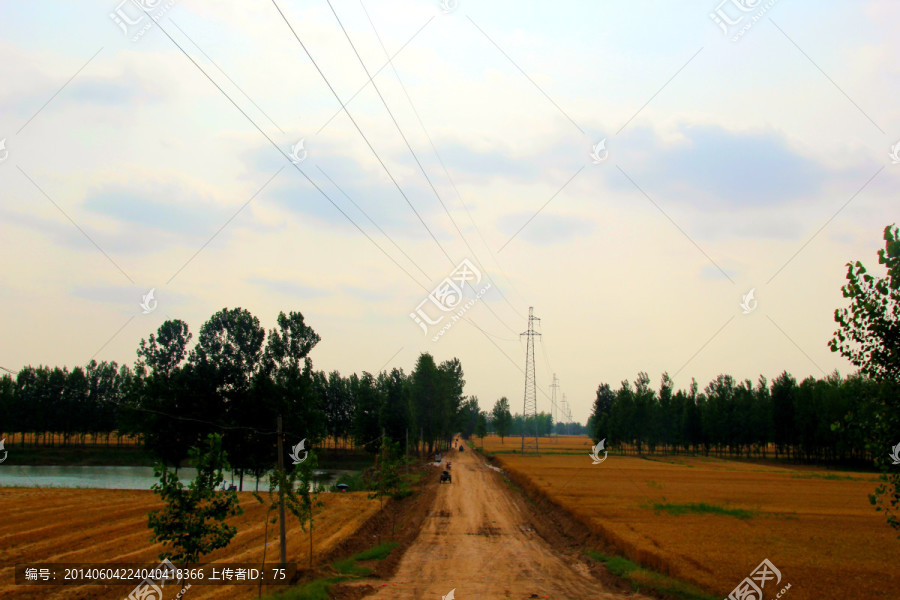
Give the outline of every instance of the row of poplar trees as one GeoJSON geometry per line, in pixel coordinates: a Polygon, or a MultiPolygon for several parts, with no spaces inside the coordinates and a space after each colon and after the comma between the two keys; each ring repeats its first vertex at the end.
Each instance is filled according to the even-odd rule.
{"type": "Polygon", "coordinates": [[[276,456],[277,416],[282,414],[285,443],[291,447],[306,438],[305,447],[360,446],[373,453],[379,450],[383,434],[416,452],[430,453],[447,444],[464,419],[463,370],[457,358],[437,364],[431,354],[421,354],[411,374],[400,369],[345,377],[336,371],[327,374],[314,370],[309,354],[320,338],[299,312],[279,313],[275,327],[266,332],[257,318],[244,308],[224,309],[212,315],[200,329],[195,345],[187,324],[180,320],[168,320],[138,346],[135,368],[94,360],[84,368],[25,367],[14,376],[0,377],[0,432],[15,435],[23,446],[26,432],[35,443],[81,444],[87,435],[108,440],[111,433],[136,435],[155,457],[176,468],[210,433],[221,434],[232,467],[241,478],[245,472],[259,477],[272,467],[276,456]]]}

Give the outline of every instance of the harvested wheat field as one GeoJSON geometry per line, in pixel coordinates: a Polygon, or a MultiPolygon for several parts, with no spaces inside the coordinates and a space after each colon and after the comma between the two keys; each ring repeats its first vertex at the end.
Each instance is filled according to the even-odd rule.
{"type": "MultiPolygon", "coordinates": [[[[151,491],[134,490],[0,488],[0,541],[0,597],[14,599],[45,599],[92,600],[125,598],[134,586],[30,586],[14,585],[14,564],[27,562],[92,563],[124,562],[157,564],[162,545],[149,543],[151,532],[147,526],[147,513],[162,505],[151,491]]],[[[378,509],[378,502],[367,499],[366,493],[320,494],[325,505],[315,518],[314,553],[320,556],[354,533],[378,509]]],[[[227,520],[239,530],[228,547],[203,558],[203,562],[261,562],[264,545],[266,508],[257,502],[249,492],[238,493],[244,514],[227,520]]],[[[191,588],[187,596],[193,599],[240,599],[257,597],[256,585],[224,586],[197,585],[191,588]]],[[[288,515],[288,562],[297,562],[299,568],[306,567],[309,559],[309,538],[292,515],[288,515]]],[[[279,526],[270,524],[267,563],[278,560],[280,549],[277,537],[279,526]]]]}
{"type": "Polygon", "coordinates": [[[588,438],[548,440],[544,449],[585,449],[583,454],[548,454],[538,457],[501,453],[519,447],[513,437],[501,445],[498,438],[485,438],[485,449],[501,451],[495,458],[515,482],[528,491],[537,491],[566,509],[627,557],[653,569],[699,585],[720,597],[728,594],[766,557],[783,573],[778,588],[771,583],[764,589],[765,598],[773,598],[788,582],[792,586],[781,598],[799,600],[896,598],[900,583],[900,541],[866,497],[875,487],[877,476],[873,474],[743,462],[701,457],[610,457],[595,465],[587,454],[591,444],[588,438]]]}

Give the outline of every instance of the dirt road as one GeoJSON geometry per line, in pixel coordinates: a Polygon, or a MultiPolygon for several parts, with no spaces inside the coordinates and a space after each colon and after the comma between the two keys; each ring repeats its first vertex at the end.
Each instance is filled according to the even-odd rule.
{"type": "Polygon", "coordinates": [[[395,576],[386,583],[367,582],[381,588],[368,598],[438,600],[455,590],[454,597],[459,600],[509,598],[513,599],[546,598],[556,600],[619,600],[648,598],[638,594],[625,595],[608,591],[574,555],[565,555],[553,549],[530,528],[528,518],[499,474],[490,469],[476,453],[450,451],[443,457],[452,461],[452,484],[442,484],[427,521],[418,537],[406,552],[397,569],[395,576]]]}

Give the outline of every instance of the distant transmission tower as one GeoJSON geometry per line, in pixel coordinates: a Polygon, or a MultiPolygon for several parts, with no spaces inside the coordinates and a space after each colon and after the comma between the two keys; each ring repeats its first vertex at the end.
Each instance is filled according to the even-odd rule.
{"type": "Polygon", "coordinates": [[[542,335],[534,331],[534,321],[540,321],[540,319],[533,316],[533,307],[529,307],[528,330],[519,335],[527,336],[525,382],[522,437],[522,454],[526,453],[526,430],[528,417],[532,416],[534,427],[534,437],[533,444],[529,442],[528,447],[529,452],[539,453],[538,442],[538,430],[537,415],[535,369],[534,346],[534,337],[542,335]]]}
{"type": "Polygon", "coordinates": [[[565,425],[567,435],[570,433],[569,420],[569,408],[565,392],[564,392],[562,397],[561,410],[564,418],[566,418],[565,425]]]}
{"type": "Polygon", "coordinates": [[[558,421],[557,392],[559,385],[557,376],[554,372],[553,377],[553,382],[550,386],[551,390],[551,432],[554,432],[555,425],[558,421]]]}

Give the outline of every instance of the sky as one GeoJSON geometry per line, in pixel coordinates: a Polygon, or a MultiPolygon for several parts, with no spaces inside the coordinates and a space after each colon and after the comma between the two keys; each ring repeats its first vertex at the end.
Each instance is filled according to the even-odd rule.
{"type": "Polygon", "coordinates": [[[875,274],[884,226],[900,221],[900,67],[896,53],[900,4],[891,0],[825,0],[813,4],[787,0],[484,2],[465,0],[329,0],[238,2],[186,0],[6,1],[0,7],[0,249],[4,259],[0,290],[0,367],[14,372],[26,365],[84,365],[92,359],[134,364],[136,347],[167,319],[183,319],[195,335],[208,316],[225,307],[249,309],[269,330],[280,311],[299,311],[323,339],[310,354],[316,368],[344,373],[413,367],[420,353],[462,361],[468,393],[487,411],[501,395],[522,411],[529,306],[534,308],[537,410],[549,412],[553,372],[577,422],[587,420],[598,384],[617,385],[645,370],[656,388],[664,371],[683,389],[727,372],[739,380],[852,372],[852,364],[828,350],[848,261],[861,260],[875,274]]]}

